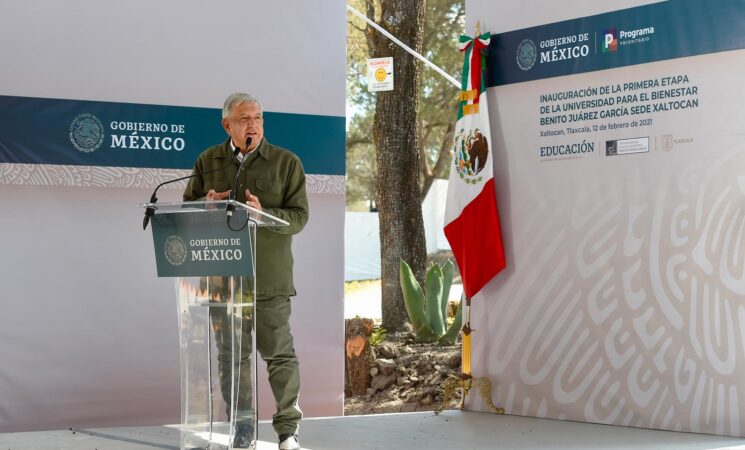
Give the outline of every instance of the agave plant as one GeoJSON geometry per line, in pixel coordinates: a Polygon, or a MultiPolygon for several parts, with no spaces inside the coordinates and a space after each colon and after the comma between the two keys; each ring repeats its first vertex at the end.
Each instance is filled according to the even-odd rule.
{"type": "Polygon", "coordinates": [[[449,261],[442,265],[432,264],[427,270],[424,289],[416,279],[410,267],[405,261],[401,260],[400,265],[400,281],[407,313],[414,329],[417,341],[422,342],[438,342],[444,345],[453,345],[456,341],[462,320],[462,301],[458,307],[455,319],[448,329],[447,324],[447,303],[453,275],[453,264],[449,261]]]}

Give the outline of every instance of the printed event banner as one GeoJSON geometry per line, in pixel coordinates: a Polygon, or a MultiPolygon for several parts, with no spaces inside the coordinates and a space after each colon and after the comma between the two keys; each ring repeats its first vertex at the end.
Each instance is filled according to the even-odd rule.
{"type": "MultiPolygon", "coordinates": [[[[227,137],[221,125],[221,109],[204,108],[7,96],[0,96],[0,163],[12,163],[172,169],[191,169],[199,153],[210,146],[224,141],[227,137]]],[[[307,174],[340,175],[345,174],[345,123],[343,117],[265,112],[265,136],[274,144],[290,149],[300,157],[307,174]]]]}
{"type": "Polygon", "coordinates": [[[745,22],[745,0],[669,0],[634,8],[493,35],[488,55],[487,83],[489,87],[652,62],[745,48],[745,36],[741,31],[745,22]]]}
{"type": "MultiPolygon", "coordinates": [[[[473,376],[488,376],[494,385],[494,402],[512,414],[661,429],[745,436],[745,92],[742,87],[745,70],[745,1],[672,1],[495,35],[490,44],[488,73],[496,183],[509,268],[482,290],[483,301],[473,302],[473,376]]],[[[468,397],[468,409],[489,410],[476,395],[468,397]]]]}
{"type": "MultiPolygon", "coordinates": [[[[225,209],[212,212],[193,211],[176,212],[155,214],[152,219],[152,231],[158,277],[228,276],[244,276],[253,278],[253,249],[251,243],[251,231],[247,228],[235,231],[225,226],[225,209]]],[[[233,217],[233,224],[245,223],[247,219],[245,211],[239,209],[233,217]]]]}

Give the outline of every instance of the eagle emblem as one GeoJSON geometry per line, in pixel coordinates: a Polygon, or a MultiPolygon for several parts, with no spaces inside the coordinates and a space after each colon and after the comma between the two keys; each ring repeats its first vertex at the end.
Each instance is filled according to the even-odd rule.
{"type": "Polygon", "coordinates": [[[476,184],[482,181],[483,177],[478,175],[488,163],[489,151],[489,144],[485,135],[481,133],[479,129],[466,130],[462,129],[455,139],[455,144],[454,161],[455,169],[461,178],[468,183],[476,184]]]}

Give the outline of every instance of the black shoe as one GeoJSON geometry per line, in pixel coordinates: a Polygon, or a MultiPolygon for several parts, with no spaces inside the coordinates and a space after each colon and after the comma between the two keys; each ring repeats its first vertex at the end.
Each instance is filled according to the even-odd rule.
{"type": "Polygon", "coordinates": [[[234,437],[232,447],[235,448],[249,448],[254,440],[254,427],[250,424],[242,423],[238,423],[235,428],[234,437]]]}

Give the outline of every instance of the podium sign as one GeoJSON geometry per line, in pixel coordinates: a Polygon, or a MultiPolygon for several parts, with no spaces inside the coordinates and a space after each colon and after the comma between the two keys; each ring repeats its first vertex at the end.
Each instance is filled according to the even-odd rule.
{"type": "MultiPolygon", "coordinates": [[[[249,276],[253,275],[252,246],[248,235],[244,230],[234,231],[226,226],[226,216],[218,214],[194,214],[172,213],[153,215],[153,237],[158,277],[222,276],[249,276]]],[[[244,223],[246,219],[246,211],[236,211],[231,222],[244,223]]]]}

